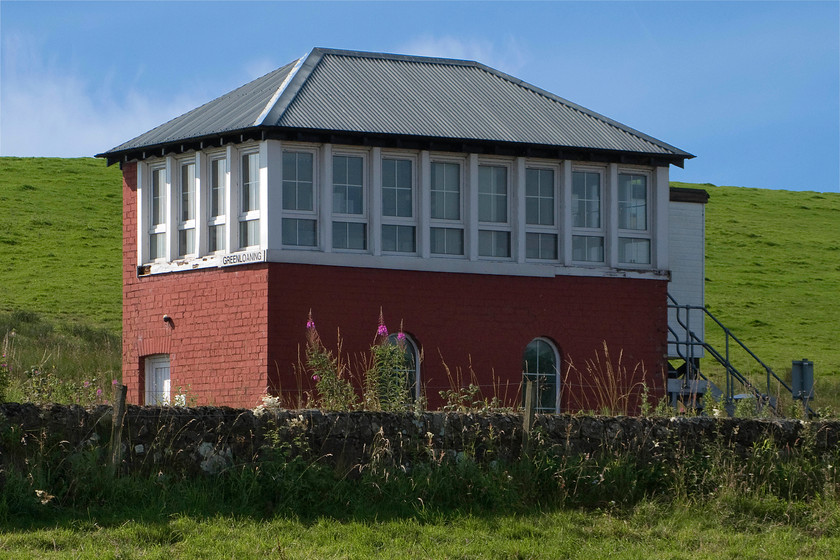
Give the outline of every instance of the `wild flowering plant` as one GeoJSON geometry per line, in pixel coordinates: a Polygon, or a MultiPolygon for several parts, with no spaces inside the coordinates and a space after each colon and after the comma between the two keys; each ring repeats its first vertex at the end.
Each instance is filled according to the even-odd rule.
{"type": "Polygon", "coordinates": [[[306,368],[316,386],[318,404],[324,409],[333,410],[350,410],[356,405],[356,394],[347,376],[346,368],[340,359],[341,351],[341,344],[339,336],[338,357],[334,356],[330,351],[326,349],[320,339],[314,320],[310,311],[306,325],[307,332],[306,355],[306,368]]]}
{"type": "Polygon", "coordinates": [[[401,411],[407,410],[411,403],[408,379],[408,366],[406,358],[405,336],[401,327],[395,342],[389,336],[381,309],[380,311],[378,326],[371,349],[370,359],[365,374],[365,406],[368,410],[401,411]]]}
{"type": "MultiPolygon", "coordinates": [[[[106,396],[96,377],[82,381],[67,380],[58,375],[54,366],[49,367],[43,366],[31,366],[25,373],[26,380],[23,385],[24,397],[26,401],[41,404],[51,403],[74,404],[85,406],[106,403],[106,396]]],[[[112,384],[116,383],[115,379],[112,384]]]]}

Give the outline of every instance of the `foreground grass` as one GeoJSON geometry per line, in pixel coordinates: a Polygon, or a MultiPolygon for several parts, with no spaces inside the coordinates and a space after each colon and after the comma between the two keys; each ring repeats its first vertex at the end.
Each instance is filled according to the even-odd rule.
{"type": "Polygon", "coordinates": [[[135,521],[103,526],[93,521],[73,521],[31,531],[0,531],[0,550],[5,558],[208,558],[278,558],[283,559],[326,558],[523,558],[544,559],[639,558],[709,559],[730,558],[752,559],[833,558],[840,545],[836,515],[827,527],[813,525],[827,521],[815,517],[805,522],[792,523],[742,512],[736,508],[670,505],[648,501],[624,511],[583,510],[533,511],[523,514],[458,514],[434,519],[406,518],[375,521],[338,521],[327,518],[305,521],[295,517],[278,517],[266,520],[220,516],[210,518],[176,515],[154,521],[135,521]]]}

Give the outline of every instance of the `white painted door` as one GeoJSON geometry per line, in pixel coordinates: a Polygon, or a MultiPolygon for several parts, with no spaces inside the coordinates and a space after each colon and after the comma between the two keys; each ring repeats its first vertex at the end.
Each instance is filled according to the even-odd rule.
{"type": "Polygon", "coordinates": [[[154,355],[146,358],[146,371],[145,404],[151,405],[170,404],[170,364],[169,355],[154,355]]]}

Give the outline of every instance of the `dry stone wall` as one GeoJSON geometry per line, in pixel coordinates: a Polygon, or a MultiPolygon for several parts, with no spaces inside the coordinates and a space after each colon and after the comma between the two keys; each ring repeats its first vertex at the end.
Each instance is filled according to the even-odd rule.
{"type": "MultiPolygon", "coordinates": [[[[148,473],[170,472],[188,475],[213,474],[235,466],[271,459],[301,457],[326,461],[351,473],[383,461],[408,467],[418,461],[446,461],[468,456],[480,461],[514,460],[527,450],[523,448],[522,416],[517,414],[418,413],[324,412],[316,410],[270,410],[259,413],[251,410],[209,407],[127,407],[120,444],[123,472],[148,473]]],[[[537,415],[530,440],[529,448],[566,455],[592,455],[600,453],[632,453],[641,461],[665,460],[677,453],[702,452],[710,445],[723,445],[746,457],[757,444],[773,443],[779,449],[794,449],[808,444],[816,452],[836,450],[840,436],[840,422],[826,421],[803,422],[792,420],[723,419],[700,417],[610,417],[558,415],[537,415]]],[[[7,403],[0,405],[0,468],[24,470],[40,456],[58,456],[86,450],[100,450],[106,458],[113,419],[112,408],[7,403]]]]}

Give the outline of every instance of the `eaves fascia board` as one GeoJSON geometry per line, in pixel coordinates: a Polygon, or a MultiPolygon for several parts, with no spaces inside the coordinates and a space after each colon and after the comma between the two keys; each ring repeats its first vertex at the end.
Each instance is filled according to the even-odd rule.
{"type": "Polygon", "coordinates": [[[262,125],[170,142],[97,154],[96,157],[107,158],[107,165],[186,152],[192,150],[199,150],[252,140],[273,139],[337,144],[346,143],[357,145],[412,149],[428,149],[432,151],[475,152],[487,155],[520,156],[553,159],[563,159],[604,163],[610,162],[658,166],[671,165],[683,167],[685,156],[655,152],[636,152],[583,147],[494,141],[471,138],[456,138],[362,132],[339,130],[296,128],[262,125]]]}

